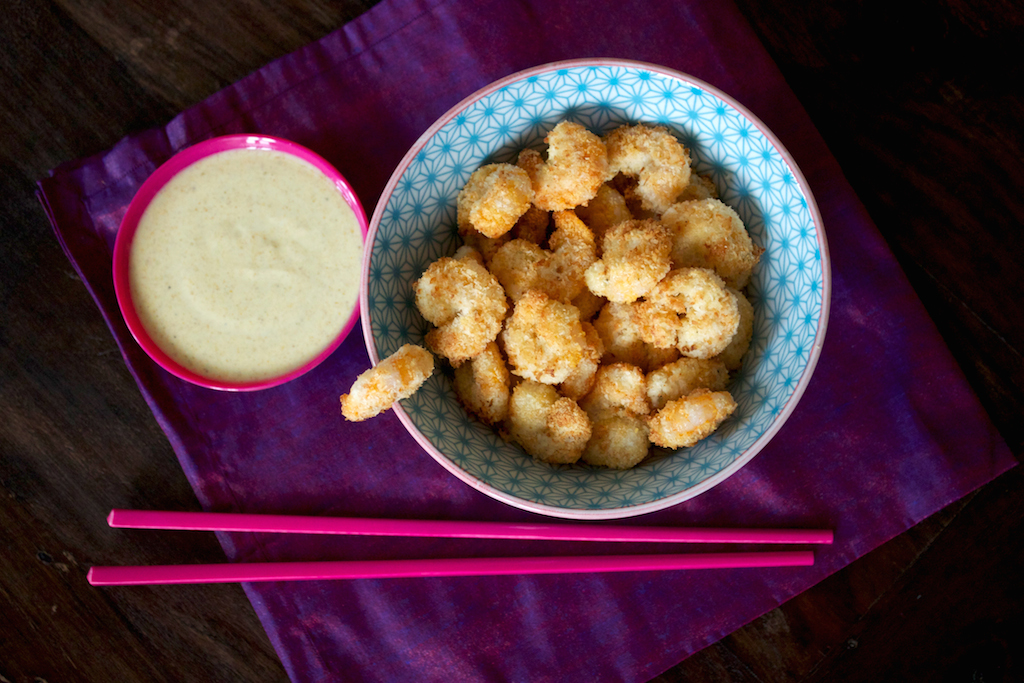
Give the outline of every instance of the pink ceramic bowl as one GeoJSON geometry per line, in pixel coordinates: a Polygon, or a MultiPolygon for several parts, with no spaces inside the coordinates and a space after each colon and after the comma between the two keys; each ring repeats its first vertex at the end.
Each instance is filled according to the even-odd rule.
{"type": "Polygon", "coordinates": [[[312,165],[329,178],[355,214],[364,244],[369,225],[364,209],[348,181],[327,161],[309,149],[288,140],[271,136],[242,134],[218,137],[198,143],[181,151],[158,168],[142,185],[132,200],[120,225],[115,243],[112,266],[116,298],[125,321],[132,335],[147,354],[161,367],[177,377],[207,388],[229,391],[253,391],[280,385],[302,375],[317,366],[341,344],[359,320],[359,305],[357,297],[348,319],[338,335],[314,358],[301,366],[281,375],[249,382],[231,382],[204,377],[178,363],[156,344],[144,327],[133,303],[129,274],[129,263],[132,243],[141,218],[155,196],[169,181],[186,168],[202,159],[221,152],[240,149],[269,150],[290,154],[312,165]]]}

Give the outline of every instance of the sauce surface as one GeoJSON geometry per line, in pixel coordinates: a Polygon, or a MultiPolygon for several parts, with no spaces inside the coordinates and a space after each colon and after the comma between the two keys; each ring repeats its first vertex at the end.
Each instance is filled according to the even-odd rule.
{"type": "Polygon", "coordinates": [[[141,218],[130,250],[130,285],[133,302],[142,323],[154,342],[178,363],[204,377],[225,382],[249,382],[273,378],[304,366],[331,344],[349,320],[358,297],[363,242],[357,217],[330,179],[311,164],[281,151],[240,149],[213,154],[181,171],[156,194],[141,218]]]}

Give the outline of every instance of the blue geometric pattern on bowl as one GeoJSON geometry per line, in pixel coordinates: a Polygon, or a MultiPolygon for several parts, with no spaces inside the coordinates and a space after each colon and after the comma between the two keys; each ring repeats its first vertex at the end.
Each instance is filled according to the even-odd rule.
{"type": "Polygon", "coordinates": [[[413,396],[400,404],[417,430],[433,445],[442,464],[484,492],[514,505],[550,515],[572,517],[623,517],[663,507],[695,495],[728,476],[760,449],[793,408],[787,404],[809,377],[824,328],[826,266],[823,262],[824,236],[814,221],[807,195],[775,145],[754,122],[698,81],[653,69],[619,63],[534,70],[529,76],[507,83],[455,113],[423,144],[375,213],[376,231],[368,271],[368,316],[377,358],[384,358],[406,343],[422,344],[428,326],[416,310],[411,285],[434,259],[452,254],[460,243],[456,229],[456,197],[472,172],[485,163],[514,160],[523,147],[542,148],[545,135],[559,120],[570,119],[601,135],[624,123],[642,122],[667,126],[689,147],[696,172],[710,175],[724,201],[740,214],[754,243],[766,249],[747,290],[756,313],[752,343],[744,367],[730,387],[739,407],[717,432],[692,448],[657,452],[634,470],[616,471],[582,465],[556,466],[538,462],[468,415],[454,396],[449,372],[438,372],[413,396]]]}

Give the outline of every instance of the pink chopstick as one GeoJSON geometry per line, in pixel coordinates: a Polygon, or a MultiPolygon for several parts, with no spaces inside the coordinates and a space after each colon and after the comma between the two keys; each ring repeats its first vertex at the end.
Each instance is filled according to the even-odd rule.
{"type": "Polygon", "coordinates": [[[93,566],[88,573],[88,582],[94,586],[279,581],[380,578],[520,575],[697,569],[808,566],[813,564],[813,551],[790,551],[783,552],[695,554],[689,555],[640,555],[541,557],[416,559],[410,560],[289,562],[147,566],[93,566]]]}
{"type": "Polygon", "coordinates": [[[108,517],[110,527],[173,530],[238,531],[284,533],[466,538],[490,538],[544,540],[635,542],[713,543],[829,544],[833,542],[833,531],[817,529],[722,529],[579,524],[509,523],[470,521],[382,519],[224,513],[153,511],[113,509],[108,517]]]}

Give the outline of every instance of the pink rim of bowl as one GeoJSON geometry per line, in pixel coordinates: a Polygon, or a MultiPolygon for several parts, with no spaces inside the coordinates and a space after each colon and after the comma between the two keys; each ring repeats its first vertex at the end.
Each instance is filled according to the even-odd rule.
{"type": "Polygon", "coordinates": [[[393,408],[405,428],[428,454],[447,470],[465,483],[493,498],[520,509],[544,515],[574,519],[597,520],[618,519],[646,514],[671,507],[704,493],[727,479],[753,459],[778,432],[789,418],[807,388],[821,353],[830,311],[831,289],[831,271],[828,245],[824,233],[822,217],[810,187],[792,156],[778,138],[758,117],[732,97],[709,83],[677,70],[640,61],[606,58],[585,58],[543,64],[508,75],[478,90],[451,108],[418,138],[396,168],[380,197],[372,218],[363,257],[360,302],[362,309],[364,341],[372,364],[376,365],[379,359],[373,337],[368,302],[368,277],[374,239],[385,208],[401,177],[428,141],[451,120],[474,102],[514,82],[559,69],[586,66],[618,66],[651,71],[697,85],[727,103],[751,122],[773,145],[788,165],[808,202],[808,208],[817,227],[823,267],[822,308],[815,337],[804,372],[780,414],[771,425],[745,452],[726,468],[701,483],[658,500],[630,507],[594,510],[557,507],[516,497],[478,479],[458,466],[439,450],[419,430],[398,402],[393,408]]]}
{"type": "Polygon", "coordinates": [[[177,153],[158,168],[143,184],[133,198],[120,224],[115,242],[112,268],[116,298],[127,327],[137,342],[152,360],[165,370],[179,378],[203,387],[226,391],[254,391],[277,386],[303,375],[318,365],[337,349],[353,329],[360,316],[359,297],[355,302],[352,312],[337,337],[312,360],[283,375],[250,382],[229,382],[208,378],[189,370],[173,359],[154,342],[143,326],[134,306],[129,283],[129,261],[132,242],[140,220],[155,195],[177,174],[197,161],[218,153],[231,150],[269,150],[287,153],[311,164],[330,179],[354,213],[359,224],[365,250],[368,231],[367,217],[360,201],[348,181],[327,161],[311,150],[288,140],[271,136],[255,134],[240,134],[217,137],[196,144],[177,153]]]}

